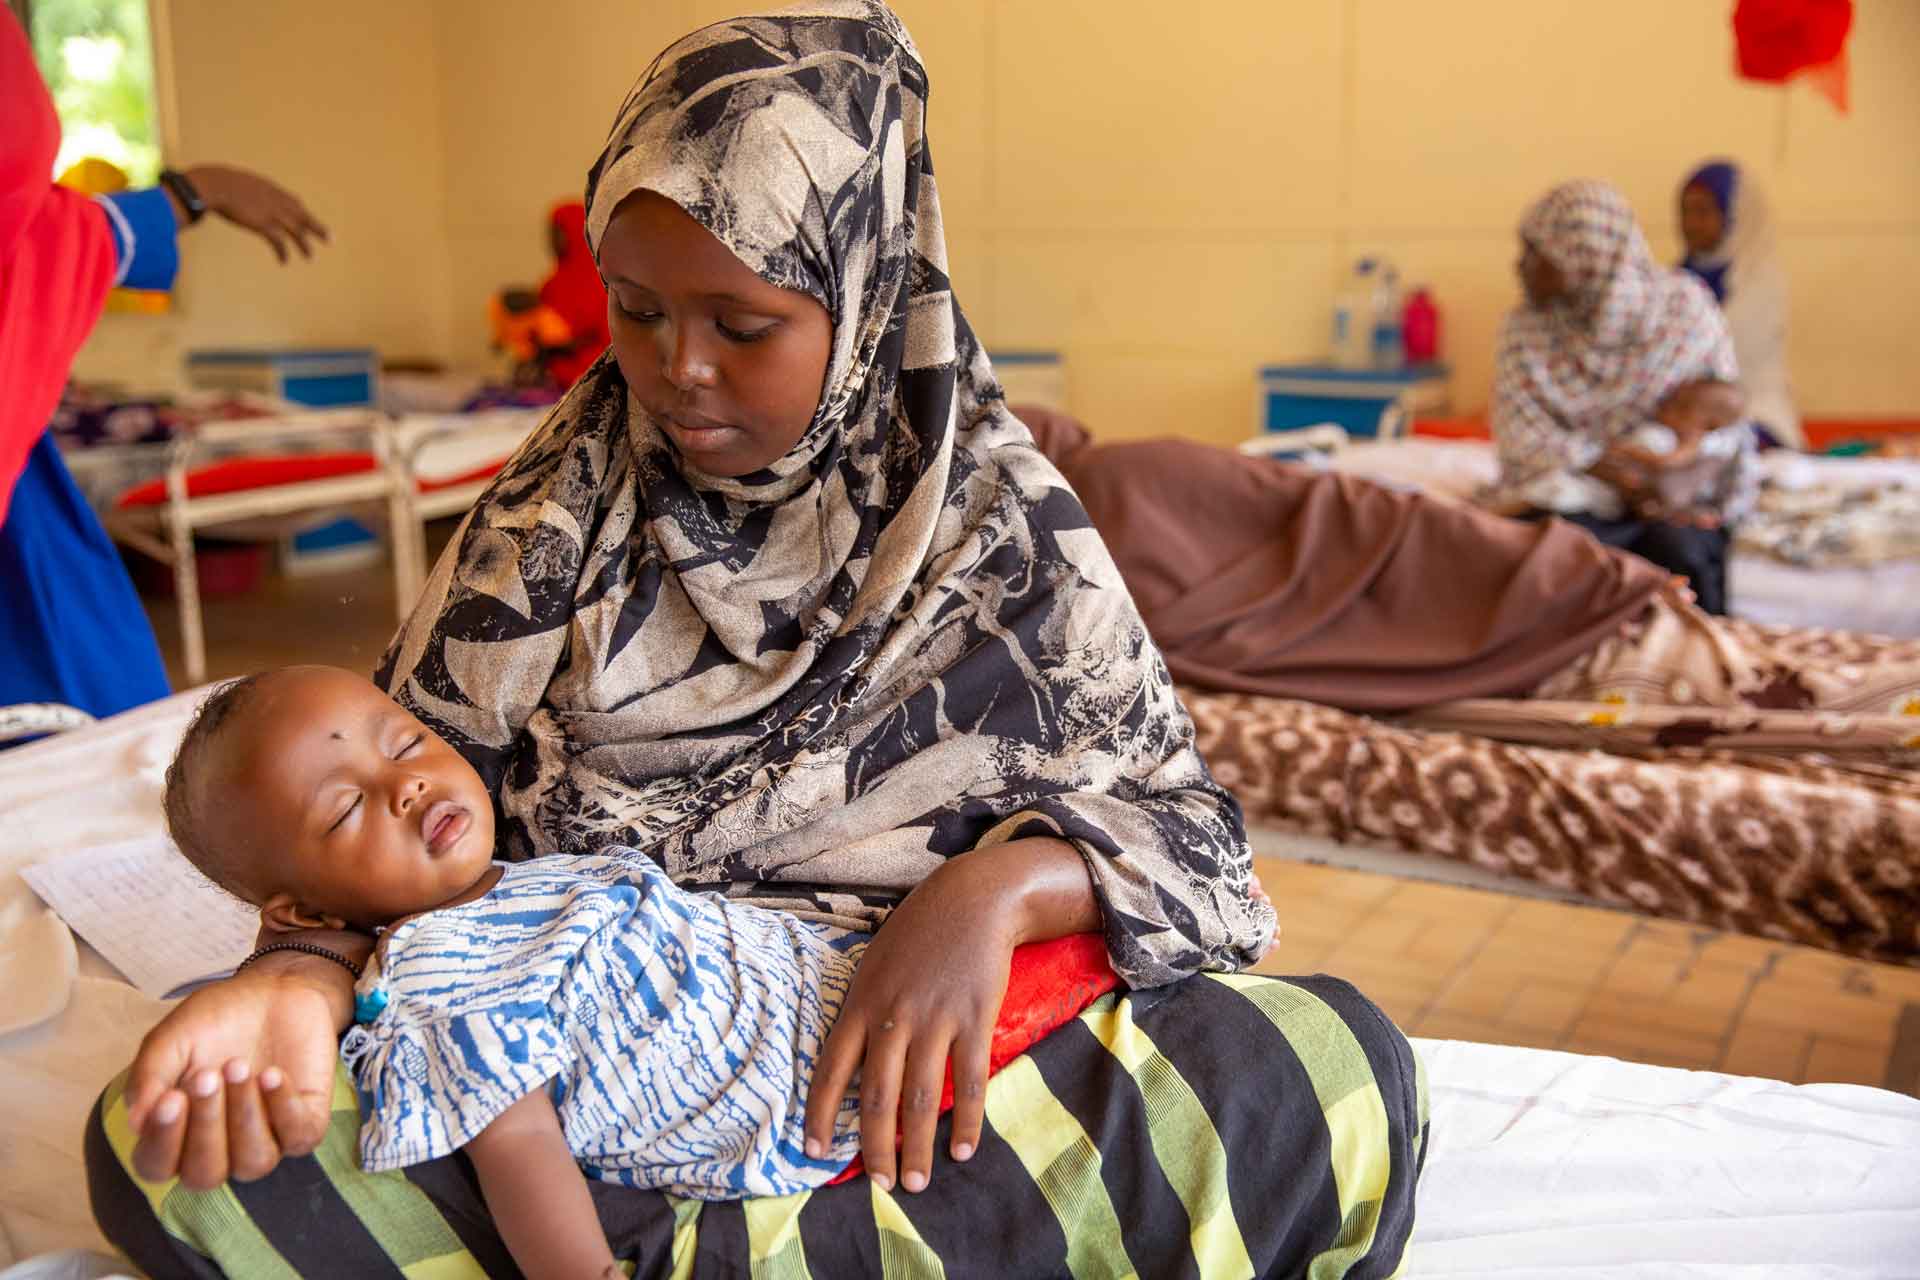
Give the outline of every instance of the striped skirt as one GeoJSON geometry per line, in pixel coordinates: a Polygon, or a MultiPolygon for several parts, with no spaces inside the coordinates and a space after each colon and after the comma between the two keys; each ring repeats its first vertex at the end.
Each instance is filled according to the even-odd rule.
{"type": "MultiPolygon", "coordinates": [[[[1160,990],[1106,995],[992,1077],[981,1147],[965,1165],[945,1159],[947,1120],[942,1121],[931,1185],[918,1195],[883,1191],[866,1178],[783,1198],[709,1204],[594,1182],[590,1188],[613,1250],[642,1277],[895,1277],[1387,1277],[1397,1273],[1410,1235],[1427,1122],[1424,1080],[1408,1042],[1369,1001],[1338,979],[1204,975],[1160,990]]],[[[154,1280],[177,1276],[280,1280],[301,1276],[428,1280],[519,1275],[491,1224],[470,1165],[458,1156],[383,1175],[357,1169],[355,1094],[342,1074],[330,1133],[314,1156],[285,1161],[268,1179],[201,1192],[139,1180],[131,1171],[132,1138],[118,1081],[102,1097],[88,1130],[87,1159],[93,1207],[104,1233],[154,1280]]]]}

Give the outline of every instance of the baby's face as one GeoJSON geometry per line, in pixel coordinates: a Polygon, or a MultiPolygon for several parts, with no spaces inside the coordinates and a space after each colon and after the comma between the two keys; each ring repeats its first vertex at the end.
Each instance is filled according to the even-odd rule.
{"type": "Polygon", "coordinates": [[[262,898],[286,892],[310,915],[335,917],[364,928],[447,903],[478,882],[492,863],[494,827],[491,797],[478,775],[462,756],[364,678],[332,667],[296,667],[269,675],[220,748],[223,838],[264,850],[262,898]]]}
{"type": "Polygon", "coordinates": [[[1724,428],[1738,422],[1744,410],[1744,396],[1736,385],[1721,383],[1706,383],[1685,388],[1671,399],[1667,413],[1662,415],[1662,420],[1673,429],[1702,434],[1724,428]]]}

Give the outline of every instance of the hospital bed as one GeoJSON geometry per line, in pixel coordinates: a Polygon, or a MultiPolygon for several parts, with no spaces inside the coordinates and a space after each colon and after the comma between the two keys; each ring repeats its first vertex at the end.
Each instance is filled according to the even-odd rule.
{"type": "Polygon", "coordinates": [[[68,465],[114,539],[169,566],[179,607],[184,675],[190,684],[206,679],[205,634],[193,545],[196,536],[209,532],[243,540],[270,539],[338,515],[369,513],[387,532],[398,616],[404,619],[426,578],[424,520],[464,513],[547,410],[541,407],[496,409],[467,413],[416,413],[395,417],[368,409],[301,412],[181,425],[168,440],[76,450],[67,455],[68,465]]]}
{"type": "MultiPolygon", "coordinates": [[[[1571,1276],[1638,1278],[1795,1276],[1833,1280],[1916,1275],[1920,1260],[1920,1100],[1843,1084],[1804,1086],[1630,1064],[1604,1058],[1460,1042],[1419,1041],[1431,1088],[1432,1122],[1416,1237],[1404,1274],[1524,1280],[1571,1276]]],[[[199,694],[191,692],[0,754],[0,808],[7,836],[0,850],[0,1073],[12,1095],[0,1118],[0,1266],[56,1251],[106,1248],[89,1217],[81,1157],[82,1128],[95,1097],[167,1006],[135,991],[46,911],[18,875],[21,867],[67,850],[157,834],[162,772],[199,694]]]]}
{"type": "Polygon", "coordinates": [[[395,420],[395,441],[398,460],[412,484],[414,511],[421,521],[466,514],[496,473],[546,415],[543,409],[496,409],[476,413],[408,414],[395,420]]]}
{"type": "Polygon", "coordinates": [[[388,529],[399,612],[403,618],[424,579],[424,549],[406,475],[394,457],[392,424],[384,415],[364,410],[344,410],[192,425],[181,430],[168,445],[162,480],[124,492],[103,521],[112,537],[170,567],[178,603],[184,671],[190,684],[206,679],[206,656],[194,540],[201,533],[220,532],[240,538],[275,535],[289,518],[372,507],[382,512],[388,529]]]}

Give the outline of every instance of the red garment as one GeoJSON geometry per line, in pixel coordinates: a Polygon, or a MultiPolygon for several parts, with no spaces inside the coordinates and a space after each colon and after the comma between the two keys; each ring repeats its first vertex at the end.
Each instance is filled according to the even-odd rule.
{"type": "Polygon", "coordinates": [[[22,29],[10,11],[0,18],[0,163],[0,523],[4,523],[14,487],[30,453],[51,419],[74,357],[103,310],[117,262],[106,214],[92,200],[52,184],[52,171],[60,140],[59,121],[22,29]]]}
{"type": "Polygon", "coordinates": [[[571,352],[551,360],[550,369],[562,386],[570,386],[609,346],[608,307],[605,288],[587,242],[585,232],[585,206],[577,200],[555,205],[549,220],[563,239],[555,269],[539,289],[539,300],[564,318],[575,340],[571,352]]]}

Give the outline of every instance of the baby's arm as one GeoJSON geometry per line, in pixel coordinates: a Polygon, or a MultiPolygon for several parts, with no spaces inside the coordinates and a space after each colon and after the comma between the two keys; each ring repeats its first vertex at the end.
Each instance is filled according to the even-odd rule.
{"type": "Polygon", "coordinates": [[[545,1088],[528,1093],[502,1113],[465,1147],[479,1178],[488,1209],[513,1258],[529,1280],[624,1280],[625,1272],[614,1259],[591,1200],[586,1183],[566,1143],[559,1120],[545,1088]]]}

